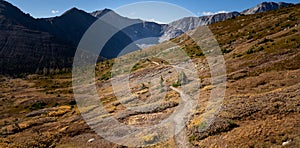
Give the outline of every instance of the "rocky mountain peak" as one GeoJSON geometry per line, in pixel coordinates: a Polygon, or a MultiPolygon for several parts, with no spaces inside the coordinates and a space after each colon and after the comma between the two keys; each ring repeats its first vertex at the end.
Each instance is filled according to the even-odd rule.
{"type": "Polygon", "coordinates": [[[92,12],[91,14],[90,12],[91,15],[98,18],[109,12],[114,12],[110,9],[105,8],[105,9],[92,12]]]}
{"type": "Polygon", "coordinates": [[[71,16],[77,16],[88,15],[88,13],[86,13],[86,12],[75,7],[72,8],[63,13],[60,17],[71,16]]]}
{"type": "Polygon", "coordinates": [[[274,10],[281,9],[279,8],[285,7],[290,5],[294,5],[290,3],[281,2],[277,3],[273,2],[265,2],[261,3],[256,6],[249,9],[247,9],[240,13],[245,15],[252,14],[263,12],[274,10]]]}

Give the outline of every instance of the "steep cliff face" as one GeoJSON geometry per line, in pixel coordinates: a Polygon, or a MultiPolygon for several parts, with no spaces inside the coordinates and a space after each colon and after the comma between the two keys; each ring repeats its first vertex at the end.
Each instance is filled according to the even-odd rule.
{"type": "Polygon", "coordinates": [[[195,17],[187,17],[173,22],[168,25],[173,26],[184,31],[185,32],[196,28],[197,27],[205,25],[208,25],[217,22],[223,21],[233,17],[238,16],[241,14],[237,12],[232,12],[230,13],[222,13],[214,15],[207,16],[195,17]]]}
{"type": "Polygon", "coordinates": [[[18,30],[0,30],[0,45],[1,49],[0,52],[0,56],[1,74],[7,74],[30,73],[49,72],[49,71],[62,69],[66,67],[71,67],[72,63],[72,58],[76,49],[71,46],[69,46],[48,33],[32,30],[25,28],[18,28],[18,30]]]}
{"type": "Polygon", "coordinates": [[[230,13],[222,13],[208,16],[194,17],[186,17],[176,21],[172,22],[165,27],[164,34],[161,39],[162,41],[167,40],[171,38],[174,38],[183,33],[194,29],[200,26],[208,25],[214,23],[226,20],[240,15],[240,13],[238,12],[232,12],[230,13]]]}
{"type": "Polygon", "coordinates": [[[39,72],[48,72],[57,69],[62,69],[66,67],[70,67],[72,63],[72,57],[75,51],[75,48],[51,34],[47,32],[43,31],[42,25],[32,17],[20,11],[19,9],[4,1],[0,1],[0,60],[1,74],[11,74],[39,72]]]}

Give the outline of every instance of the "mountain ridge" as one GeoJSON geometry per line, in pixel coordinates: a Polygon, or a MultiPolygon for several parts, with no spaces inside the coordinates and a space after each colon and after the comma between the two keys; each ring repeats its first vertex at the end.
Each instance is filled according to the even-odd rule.
{"type": "MultiPolygon", "coordinates": [[[[74,7],[65,12],[59,16],[47,18],[35,18],[23,12],[18,8],[8,2],[1,0],[0,3],[0,32],[2,36],[0,38],[0,56],[3,57],[0,61],[2,69],[1,74],[11,74],[23,72],[27,72],[31,73],[44,71],[43,69],[61,69],[71,67],[72,63],[72,58],[76,50],[76,47],[85,32],[96,20],[104,15],[107,15],[121,24],[130,23],[134,25],[125,28],[111,38],[111,39],[105,46],[99,56],[106,58],[113,58],[117,57],[122,49],[134,41],[141,41],[136,43],[144,46],[153,45],[174,38],[184,33],[202,25],[206,25],[236,17],[242,14],[238,12],[222,13],[209,16],[193,17],[182,18],[169,24],[160,24],[153,22],[149,22],[138,19],[131,19],[120,15],[109,9],[105,9],[89,13],[74,7]],[[21,63],[28,63],[30,68],[20,68],[23,64],[21,63]],[[49,54],[48,51],[51,52],[56,51],[57,53],[53,54],[49,54]],[[141,39],[151,38],[151,40],[141,40],[141,39]],[[25,58],[18,58],[17,54],[25,58]],[[53,58],[54,55],[62,59],[53,58]],[[34,44],[37,42],[42,44],[34,44]],[[33,59],[32,55],[36,55],[33,59]],[[15,61],[13,65],[11,61],[15,61]],[[29,45],[24,46],[25,43],[29,45]],[[50,63],[56,63],[51,65],[50,63]]],[[[288,5],[284,3],[280,3],[278,9],[288,5]]],[[[142,48],[137,46],[130,51],[134,51],[142,48]]],[[[263,9],[263,11],[267,11],[267,9],[263,9]]],[[[251,8],[246,10],[250,11],[251,8]]]]}
{"type": "Polygon", "coordinates": [[[261,3],[256,6],[245,10],[240,13],[245,15],[252,14],[263,12],[279,9],[283,7],[286,7],[290,5],[295,5],[291,3],[279,2],[278,3],[272,2],[263,2],[261,3]]]}

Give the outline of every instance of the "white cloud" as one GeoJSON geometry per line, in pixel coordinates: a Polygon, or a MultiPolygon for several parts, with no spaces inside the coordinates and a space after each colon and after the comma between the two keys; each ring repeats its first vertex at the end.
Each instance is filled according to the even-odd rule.
{"type": "Polygon", "coordinates": [[[202,12],[202,15],[213,15],[215,13],[211,12],[202,12]]]}
{"type": "Polygon", "coordinates": [[[53,14],[55,14],[59,13],[59,10],[51,10],[52,15],[53,14]]]}
{"type": "Polygon", "coordinates": [[[222,13],[228,13],[228,11],[226,11],[222,10],[224,11],[212,12],[202,12],[202,15],[212,15],[222,13]]]}
{"type": "Polygon", "coordinates": [[[153,18],[151,19],[149,19],[145,21],[154,22],[160,24],[165,24],[167,23],[163,22],[157,20],[153,18]]]}

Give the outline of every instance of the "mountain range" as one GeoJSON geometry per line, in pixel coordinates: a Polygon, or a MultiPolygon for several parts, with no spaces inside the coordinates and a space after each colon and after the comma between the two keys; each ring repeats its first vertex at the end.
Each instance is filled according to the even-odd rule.
{"type": "Polygon", "coordinates": [[[110,9],[106,9],[90,13],[74,8],[67,11],[60,16],[48,18],[41,18],[37,19],[23,12],[18,8],[3,0],[0,0],[0,65],[1,67],[0,74],[40,73],[46,73],[60,71],[72,66],[73,57],[78,43],[85,32],[96,20],[106,14],[119,23],[130,23],[134,24],[120,31],[109,40],[100,54],[101,59],[108,59],[117,57],[121,50],[132,42],[147,38],[151,38],[151,40],[144,40],[141,42],[137,42],[137,46],[129,52],[138,50],[145,46],[151,45],[174,38],[197,27],[229,19],[242,15],[246,15],[269,11],[292,5],[288,3],[282,3],[264,2],[254,7],[241,12],[222,13],[209,16],[193,17],[188,17],[180,19],[169,24],[160,24],[153,22],[149,22],[138,19],[132,19],[121,16],[110,9]]]}

